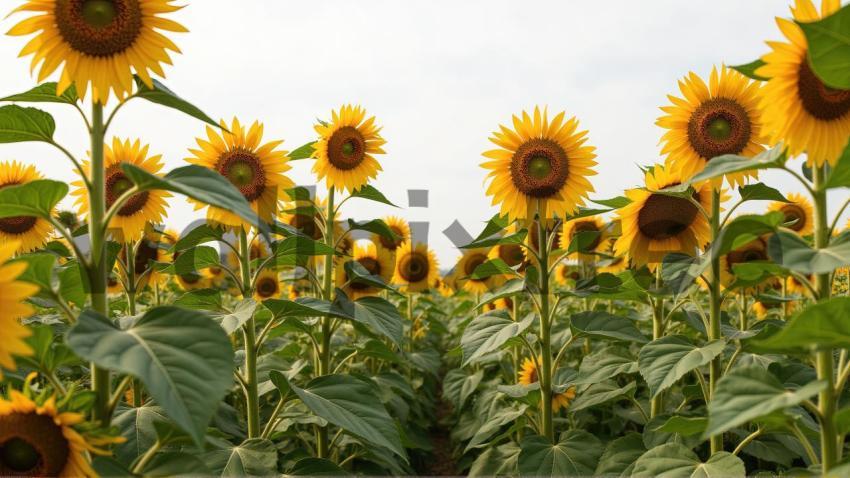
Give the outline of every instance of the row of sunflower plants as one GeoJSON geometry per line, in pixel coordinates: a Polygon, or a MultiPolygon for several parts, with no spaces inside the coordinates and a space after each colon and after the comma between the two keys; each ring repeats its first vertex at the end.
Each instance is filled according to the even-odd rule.
{"type": "Polygon", "coordinates": [[[314,127],[317,137],[292,151],[282,150],[282,140],[267,140],[262,122],[216,121],[155,79],[179,49],[166,34],[186,31],[167,15],[179,9],[171,0],[93,0],[23,3],[12,13],[25,16],[8,34],[32,37],[23,50],[42,84],[0,100],[0,143],[37,142],[54,149],[80,177],[70,185],[41,176],[48,167],[9,162],[0,165],[0,364],[5,370],[0,391],[0,475],[53,476],[123,476],[325,474],[413,474],[431,449],[427,434],[438,391],[439,354],[421,339],[425,321],[435,321],[441,312],[427,292],[437,286],[438,265],[424,238],[414,238],[405,222],[397,218],[357,221],[343,217],[342,205],[350,200],[393,204],[370,183],[381,169],[377,159],[385,143],[376,120],[359,106],[344,105],[314,127]],[[109,137],[125,104],[133,99],[151,102],[193,117],[206,129],[187,150],[186,165],[164,173],[162,157],[142,138],[109,137]],[[56,123],[51,113],[28,104],[76,110],[87,135],[88,153],[74,152],[55,139],[56,123]],[[169,203],[177,196],[185,197],[205,218],[179,232],[163,228],[169,203]],[[326,186],[327,195],[319,200],[314,188],[297,187],[286,174],[295,160],[312,162],[317,184],[326,186]],[[59,210],[63,200],[73,201],[73,210],[59,210]],[[43,82],[58,70],[59,82],[43,82]]]}
{"type": "Polygon", "coordinates": [[[751,475],[846,476],[850,473],[846,436],[850,429],[847,382],[850,371],[849,223],[842,228],[850,176],[850,79],[845,68],[850,49],[846,36],[850,7],[826,0],[818,9],[810,0],[796,0],[792,20],[777,18],[785,42],[769,42],[770,52],[747,66],[713,68],[706,80],[691,72],[678,82],[682,96],[670,95],[656,124],[664,130],[659,147],[664,163],[642,167],[643,184],[613,199],[590,200],[596,153],[576,119],[539,108],[514,116],[489,137],[497,148],[485,152],[489,196],[500,209],[443,281],[459,291],[443,343],[446,372],[442,389],[456,423],[451,435],[457,467],[470,475],[593,476],[747,476],[751,475]],[[766,172],[790,177],[801,193],[780,191],[758,180],[766,172]]]}

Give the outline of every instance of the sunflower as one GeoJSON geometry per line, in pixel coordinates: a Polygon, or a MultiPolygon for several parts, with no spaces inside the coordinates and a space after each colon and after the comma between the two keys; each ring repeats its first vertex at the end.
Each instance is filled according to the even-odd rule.
{"type": "Polygon", "coordinates": [[[756,315],[757,319],[762,320],[766,318],[773,311],[780,311],[783,306],[783,302],[776,302],[762,301],[758,300],[753,303],[752,308],[756,315]]]}
{"type": "Polygon", "coordinates": [[[569,265],[565,263],[560,263],[555,270],[555,279],[558,284],[566,286],[571,286],[575,284],[577,280],[581,279],[580,267],[573,265],[569,265]]]}
{"type": "Polygon", "coordinates": [[[379,234],[372,234],[371,238],[374,243],[391,252],[393,252],[404,242],[409,240],[411,236],[411,231],[409,225],[404,219],[393,216],[389,216],[382,219],[388,227],[397,237],[395,240],[390,239],[379,234]]]}
{"type": "MultiPolygon", "coordinates": [[[[808,45],[803,31],[795,22],[782,18],[776,18],[777,24],[788,42],[767,42],[772,51],[761,57],[766,64],[756,70],[757,74],[769,79],[763,89],[761,104],[765,119],[764,126],[769,135],[771,145],[783,141],[792,156],[807,152],[807,164],[821,166],[825,163],[834,165],[846,146],[850,135],[850,90],[839,90],[828,87],[815,74],[808,61],[808,45]]],[[[798,0],[791,10],[794,20],[800,22],[812,22],[832,14],[840,8],[840,0],[823,0],[820,15],[812,0],[798,0]]]]}
{"type": "MultiPolygon", "coordinates": [[[[391,283],[394,271],[395,261],[392,252],[377,246],[370,241],[355,243],[352,260],[357,262],[372,275],[379,277],[386,283],[391,283]]],[[[379,294],[383,290],[355,278],[350,278],[346,272],[344,266],[341,262],[336,268],[336,285],[340,288],[352,299],[379,294]]]]}
{"type": "Polygon", "coordinates": [[[421,292],[433,287],[440,275],[435,254],[426,244],[419,242],[414,244],[410,241],[405,241],[396,251],[396,261],[392,282],[399,285],[406,292],[421,292]]]}
{"type": "Polygon", "coordinates": [[[846,295],[850,294],[850,267],[845,266],[835,270],[832,288],[832,295],[846,295]]]}
{"type": "Polygon", "coordinates": [[[444,278],[438,278],[435,283],[434,288],[441,296],[446,297],[450,297],[454,295],[455,291],[448,283],[444,278]]]}
{"type": "MultiPolygon", "coordinates": [[[[518,374],[518,383],[525,385],[529,385],[538,382],[538,376],[536,362],[530,358],[526,357],[523,361],[521,368],[518,374]]],[[[566,409],[576,396],[576,391],[574,386],[569,388],[562,393],[553,393],[551,406],[553,412],[558,412],[561,408],[566,409]]],[[[542,361],[542,357],[538,357],[538,362],[542,361]]]]}
{"type": "MultiPolygon", "coordinates": [[[[136,245],[134,268],[135,274],[137,279],[141,277],[139,285],[139,289],[143,289],[152,283],[161,281],[165,278],[162,273],[158,272],[154,266],[153,262],[168,263],[172,262],[172,254],[168,252],[168,247],[174,243],[168,232],[163,232],[156,229],[152,224],[148,223],[145,228],[144,234],[141,240],[136,245]]],[[[126,259],[124,255],[126,249],[122,251],[122,258],[126,259]]]]}
{"type": "Polygon", "coordinates": [[[568,258],[579,259],[589,262],[594,262],[597,258],[592,252],[604,253],[608,247],[609,230],[603,220],[597,216],[591,216],[568,221],[563,224],[560,236],[560,248],[565,250],[569,248],[570,244],[579,233],[587,233],[588,237],[586,245],[582,250],[583,254],[578,252],[569,255],[568,258]],[[589,233],[595,233],[591,238],[589,233]]]}
{"type": "Polygon", "coordinates": [[[786,197],[790,202],[772,202],[768,208],[768,212],[779,211],[784,214],[784,223],[786,223],[786,227],[792,230],[801,236],[807,236],[813,233],[814,228],[813,207],[810,201],[803,195],[796,193],[789,193],[786,197]]]}
{"type": "MultiPolygon", "coordinates": [[[[518,244],[498,244],[490,249],[488,256],[489,259],[502,259],[507,265],[520,271],[524,270],[528,264],[525,251],[522,245],[518,244]]],[[[506,237],[517,233],[515,225],[511,225],[505,232],[506,237]]]]}
{"type": "Polygon", "coordinates": [[[541,217],[550,218],[556,215],[563,218],[584,204],[589,192],[595,191],[586,177],[596,174],[591,168],[596,165],[594,147],[586,145],[586,131],[577,131],[578,122],[574,117],[564,122],[565,112],[558,113],[550,122],[546,111],[535,107],[533,117],[524,111],[520,117],[513,115],[513,130],[500,124],[500,131],[494,132],[490,140],[500,148],[484,152],[483,156],[490,159],[480,165],[489,171],[487,177],[490,181],[486,195],[493,196],[492,204],[499,204],[501,212],[512,220],[517,218],[532,219],[539,213],[541,217]]]}
{"type": "Polygon", "coordinates": [[[82,224],[79,217],[76,212],[68,210],[61,210],[56,213],[55,216],[59,223],[66,227],[69,231],[76,231],[82,224]]]}
{"type": "MultiPolygon", "coordinates": [[[[308,200],[298,200],[287,203],[280,216],[283,223],[293,227],[301,233],[310,238],[317,241],[322,241],[324,236],[323,225],[325,221],[320,210],[324,208],[325,201],[321,201],[316,198],[316,201],[308,200]]],[[[341,223],[335,221],[335,226],[341,226],[341,223]]]]}
{"type": "MultiPolygon", "coordinates": [[[[658,119],[656,124],[667,130],[660,141],[664,144],[662,151],[671,170],[679,173],[681,177],[690,178],[703,169],[713,157],[729,154],[751,157],[765,150],[761,143],[761,116],[758,104],[760,97],[760,83],[751,81],[736,71],[723,66],[719,72],[713,67],[707,86],[701,78],[692,72],[678,83],[684,98],[668,96],[672,104],[661,108],[666,114],[658,119]]],[[[756,170],[727,174],[726,180],[733,186],[744,185],[749,177],[757,177],[756,170]]],[[[722,178],[712,181],[718,189],[722,184],[722,178]]]]}
{"type": "MultiPolygon", "coordinates": [[[[112,145],[104,144],[104,154],[106,205],[108,209],[126,192],[135,186],[120,167],[124,164],[134,165],[154,175],[162,169],[161,155],[148,156],[149,145],[142,145],[139,140],[131,143],[129,139],[122,141],[117,137],[112,140],[112,145]]],[[[134,242],[140,239],[146,229],[146,223],[160,223],[164,219],[166,206],[165,198],[172,197],[169,192],[154,190],[137,193],[131,196],[112,218],[109,225],[110,234],[119,242],[134,242]]],[[[71,194],[77,197],[75,204],[81,212],[88,213],[90,208],[88,191],[82,179],[72,183],[75,188],[71,194]]],[[[84,172],[89,176],[91,163],[87,161],[83,163],[84,172]]]]}
{"type": "MultiPolygon", "coordinates": [[[[15,253],[22,253],[29,252],[42,247],[53,232],[53,228],[48,220],[32,216],[15,216],[0,219],[0,242],[15,241],[19,246],[15,253]]],[[[5,161],[0,164],[0,188],[25,184],[35,180],[42,179],[42,175],[31,165],[24,165],[16,161],[5,161]]]]}
{"type": "MultiPolygon", "coordinates": [[[[270,253],[269,247],[265,241],[257,237],[250,244],[249,259],[252,261],[269,257],[270,253]]],[[[240,269],[240,261],[235,251],[229,251],[226,257],[226,260],[231,269],[236,270],[240,269]]]]}
{"type": "Polygon", "coordinates": [[[352,192],[362,187],[382,169],[380,165],[373,155],[385,153],[381,147],[387,142],[379,135],[381,128],[375,124],[375,117],[366,118],[366,111],[359,106],[345,105],[338,111],[331,111],[332,121],[328,123],[321,122],[314,127],[320,138],[315,142],[313,156],[316,160],[312,169],[317,175],[319,181],[326,179],[327,187],[352,192]]]}
{"type": "Polygon", "coordinates": [[[511,311],[513,307],[513,300],[509,297],[505,297],[486,304],[483,306],[484,311],[505,310],[511,311]]]}
{"type": "Polygon", "coordinates": [[[30,0],[12,12],[30,11],[39,13],[18,23],[7,34],[17,36],[36,34],[22,50],[19,56],[33,55],[31,66],[32,71],[41,63],[37,81],[42,82],[63,64],[56,95],[62,95],[73,83],[82,98],[91,84],[93,102],[106,103],[111,90],[121,101],[132,92],[134,71],[148,88],[154,88],[150,72],[164,78],[163,64],[172,64],[169,51],[180,53],[179,48],[167,37],[158,31],[187,32],[186,27],[159,15],[176,11],[183,7],[172,5],[173,0],[30,0]]]}
{"type": "MultiPolygon", "coordinates": [[[[625,192],[631,203],[617,211],[622,227],[622,234],[615,244],[614,249],[615,254],[621,256],[628,255],[634,265],[639,266],[646,264],[653,265],[661,262],[665,255],[676,252],[693,254],[710,240],[710,226],[708,221],[694,204],[687,199],[654,192],[665,188],[681,184],[685,178],[679,173],[663,166],[657,165],[645,174],[646,189],[633,189],[625,192]]],[[[712,204],[711,184],[706,183],[694,186],[693,198],[705,211],[710,211],[712,204]]]]}
{"type": "MultiPolygon", "coordinates": [[[[32,351],[23,339],[30,335],[30,330],[20,323],[19,319],[30,315],[34,312],[31,306],[22,302],[39,291],[39,287],[33,284],[15,280],[27,269],[27,263],[22,261],[6,263],[20,246],[15,242],[0,243],[0,312],[0,328],[3,332],[0,336],[0,368],[16,370],[13,355],[22,356],[32,355],[32,351]]],[[[2,378],[2,369],[0,369],[0,378],[2,378]]]]}
{"type": "MultiPolygon", "coordinates": [[[[222,129],[220,133],[208,125],[206,129],[207,138],[195,138],[200,149],[189,149],[193,156],[186,159],[187,162],[214,170],[233,184],[250,204],[261,220],[269,223],[279,213],[278,202],[289,198],[286,191],[295,185],[284,173],[290,169],[288,152],[276,149],[284,142],[279,140],[261,144],[264,130],[263,125],[256,121],[246,129],[235,117],[229,127],[223,119],[220,123],[222,129]]],[[[245,223],[241,218],[230,211],[210,206],[207,213],[207,219],[210,223],[234,227],[251,228],[252,224],[245,223]]],[[[193,200],[196,205],[195,210],[201,209],[207,205],[193,200]]]]}
{"type": "Polygon", "coordinates": [[[279,275],[277,272],[265,269],[258,275],[254,289],[254,300],[261,301],[272,298],[276,298],[280,296],[282,290],[279,275]]]}
{"type": "MultiPolygon", "coordinates": [[[[804,296],[810,296],[811,293],[808,287],[796,277],[790,274],[785,280],[786,292],[790,294],[804,296]]],[[[810,283],[814,283],[814,276],[809,274],[806,278],[810,283]]],[[[840,269],[836,269],[835,273],[837,279],[840,269]]]]}
{"type": "Polygon", "coordinates": [[[309,292],[311,287],[311,281],[304,279],[296,279],[286,285],[287,294],[288,300],[294,300],[298,298],[303,296],[309,292]]]}
{"type": "Polygon", "coordinates": [[[175,278],[180,288],[185,291],[188,291],[200,289],[209,288],[211,284],[209,277],[206,275],[205,271],[196,272],[198,271],[175,275],[175,278]]]}
{"type": "Polygon", "coordinates": [[[758,238],[737,248],[720,257],[720,283],[723,288],[728,287],[734,283],[736,279],[734,271],[734,266],[741,264],[753,262],[770,262],[767,251],[767,243],[766,238],[758,238]]]}
{"type": "Polygon", "coordinates": [[[122,438],[108,437],[79,432],[74,427],[84,422],[84,416],[79,413],[59,411],[55,397],[50,397],[40,405],[21,392],[10,390],[8,400],[0,397],[0,476],[48,476],[71,477],[94,477],[98,476],[89,464],[88,454],[109,455],[108,451],[98,448],[103,445],[122,442],[122,438]]]}
{"type": "Polygon", "coordinates": [[[459,281],[462,289],[473,294],[483,294],[495,288],[504,283],[505,277],[500,274],[491,276],[481,279],[471,277],[475,271],[477,267],[488,261],[490,250],[485,248],[479,248],[466,250],[456,264],[455,269],[459,275],[459,281]]]}

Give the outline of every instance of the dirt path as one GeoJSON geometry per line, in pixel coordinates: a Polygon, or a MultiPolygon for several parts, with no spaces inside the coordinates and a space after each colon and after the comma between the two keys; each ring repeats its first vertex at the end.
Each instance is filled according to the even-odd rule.
{"type": "Polygon", "coordinates": [[[452,445],[450,435],[450,430],[447,425],[452,413],[452,408],[450,404],[442,399],[442,384],[441,386],[437,404],[435,425],[429,430],[430,434],[430,438],[433,448],[433,456],[423,473],[429,476],[456,476],[458,475],[452,453],[452,445]]]}

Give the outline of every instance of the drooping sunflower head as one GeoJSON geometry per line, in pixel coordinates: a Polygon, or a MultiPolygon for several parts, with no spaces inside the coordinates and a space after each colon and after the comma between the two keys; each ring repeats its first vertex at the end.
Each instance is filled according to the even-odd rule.
{"type": "Polygon", "coordinates": [[[786,227],[792,230],[801,236],[807,236],[812,234],[814,229],[814,220],[812,203],[806,197],[801,194],[795,193],[790,193],[785,196],[790,202],[772,202],[768,208],[768,212],[778,211],[784,214],[784,223],[786,227]]]}
{"type": "MultiPolygon", "coordinates": [[[[710,240],[710,226],[706,218],[695,204],[688,199],[655,192],[663,189],[681,184],[684,179],[679,171],[672,171],[668,168],[657,165],[645,174],[645,188],[628,190],[625,194],[632,202],[617,211],[622,227],[622,234],[615,244],[614,253],[621,256],[627,255],[635,266],[648,265],[652,267],[661,262],[664,256],[670,253],[694,254],[710,240]]],[[[712,198],[711,185],[707,183],[695,186],[692,199],[706,211],[711,211],[712,198]]]]}
{"type": "MultiPolygon", "coordinates": [[[[717,68],[712,69],[708,85],[698,76],[692,72],[678,83],[684,98],[668,96],[672,104],[661,108],[667,114],[657,119],[657,124],[667,130],[661,141],[664,145],[662,149],[670,169],[679,172],[681,177],[688,178],[702,170],[710,160],[721,155],[732,154],[751,157],[765,150],[761,143],[761,114],[758,106],[761,96],[759,83],[751,81],[736,71],[723,66],[718,73],[717,68]]],[[[725,176],[731,186],[743,185],[749,177],[757,177],[757,171],[733,173],[725,176]]],[[[722,177],[714,181],[715,187],[722,187],[722,177]]]]}
{"type": "Polygon", "coordinates": [[[608,246],[610,234],[606,224],[600,217],[596,216],[580,218],[565,222],[562,229],[560,237],[560,248],[565,250],[569,248],[571,243],[578,237],[580,250],[587,253],[576,252],[567,256],[572,259],[580,259],[584,261],[592,262],[598,259],[592,252],[605,252],[608,246]]]}
{"type": "Polygon", "coordinates": [[[183,8],[173,5],[173,0],[29,0],[13,12],[27,11],[38,13],[21,21],[7,33],[18,36],[35,35],[23,49],[20,56],[33,55],[31,66],[34,71],[41,63],[37,81],[42,82],[62,65],[57,94],[63,93],[73,84],[83,98],[90,87],[94,102],[106,103],[111,92],[121,101],[132,92],[134,71],[148,88],[153,88],[151,73],[164,77],[163,64],[171,64],[170,52],[180,53],[179,47],[159,31],[186,32],[186,28],[174,21],[160,16],[183,8]]]}
{"type": "Polygon", "coordinates": [[[398,285],[404,292],[421,292],[433,288],[440,275],[436,255],[425,243],[406,241],[396,251],[396,260],[392,282],[398,285]]]}
{"type": "Polygon", "coordinates": [[[374,116],[367,118],[366,110],[358,105],[343,105],[339,111],[333,110],[331,114],[332,118],[331,122],[318,124],[314,127],[319,136],[315,144],[313,172],[317,175],[319,181],[325,179],[327,187],[352,192],[360,188],[376,176],[383,169],[373,155],[384,154],[382,146],[387,142],[379,135],[381,128],[376,125],[374,116]]]}
{"type": "Polygon", "coordinates": [[[585,144],[587,140],[587,131],[578,131],[578,122],[574,117],[565,121],[565,112],[558,113],[550,122],[546,109],[542,113],[537,106],[532,116],[525,112],[520,116],[513,116],[513,130],[500,124],[500,131],[494,132],[490,139],[499,149],[486,151],[483,155],[489,159],[480,165],[489,171],[487,177],[490,182],[487,191],[494,205],[498,204],[502,213],[512,219],[533,219],[538,212],[545,219],[557,216],[563,218],[584,204],[589,192],[595,191],[586,177],[596,174],[592,169],[596,165],[594,147],[585,144]]]}
{"type": "Polygon", "coordinates": [[[383,219],[391,231],[395,234],[396,238],[395,240],[385,237],[379,234],[372,234],[372,241],[389,251],[393,252],[404,242],[409,240],[411,236],[411,232],[409,224],[404,219],[394,216],[388,216],[383,219]]]}
{"type": "MultiPolygon", "coordinates": [[[[168,233],[157,229],[153,224],[148,223],[145,228],[144,235],[135,245],[135,251],[134,272],[139,281],[139,289],[143,289],[152,283],[161,281],[165,278],[162,273],[158,272],[154,266],[155,262],[164,263],[169,263],[173,260],[172,255],[168,251],[169,245],[168,233]]],[[[122,258],[126,261],[126,255],[127,247],[122,250],[122,258]]]]}
{"type": "MultiPolygon", "coordinates": [[[[22,253],[29,252],[42,247],[53,232],[53,228],[49,221],[35,216],[15,216],[0,219],[0,242],[15,241],[19,248],[15,253],[22,253]]],[[[25,165],[16,161],[5,161],[0,164],[0,189],[7,187],[21,185],[43,178],[33,165],[25,165]]]]}
{"type": "MultiPolygon", "coordinates": [[[[122,165],[132,165],[140,168],[151,174],[157,174],[162,168],[161,155],[148,156],[149,146],[141,144],[138,139],[132,142],[128,139],[123,141],[116,137],[111,144],[104,144],[105,187],[106,191],[106,205],[108,209],[120,198],[135,186],[123,171],[122,165]]],[[[110,220],[109,231],[117,242],[135,242],[141,238],[148,223],[161,223],[166,215],[166,199],[172,195],[168,192],[155,190],[140,192],[132,195],[110,220]]],[[[76,197],[75,205],[86,215],[90,210],[88,191],[82,179],[71,183],[75,188],[71,194],[76,197]]],[[[90,175],[91,162],[87,161],[82,165],[86,174],[90,175]]]]}
{"type": "Polygon", "coordinates": [[[720,257],[720,280],[721,286],[725,288],[731,285],[736,279],[734,268],[737,265],[753,262],[769,262],[770,260],[767,251],[767,245],[766,238],[758,238],[733,250],[720,257]]]}
{"type": "Polygon", "coordinates": [[[268,299],[280,297],[282,289],[280,278],[278,273],[269,269],[265,269],[258,275],[254,289],[254,300],[261,301],[268,299]]]}
{"type": "Polygon", "coordinates": [[[558,284],[565,286],[570,286],[575,285],[576,281],[582,278],[581,269],[579,266],[569,264],[562,262],[555,268],[555,279],[558,284]]]}
{"type": "MultiPolygon", "coordinates": [[[[262,221],[269,222],[279,214],[279,202],[288,199],[287,190],[293,187],[294,183],[284,174],[291,168],[287,151],[276,149],[284,142],[279,140],[263,143],[263,125],[256,121],[249,127],[243,126],[235,117],[229,126],[223,119],[220,123],[222,130],[218,131],[209,126],[206,127],[207,138],[195,138],[199,149],[189,149],[193,156],[185,159],[187,162],[211,169],[225,178],[240,191],[262,221]]],[[[207,219],[210,223],[246,229],[254,227],[230,211],[210,206],[207,213],[207,219]]],[[[199,202],[195,202],[197,210],[207,206],[199,202]]]]}
{"type": "Polygon", "coordinates": [[[0,363],[0,379],[2,379],[2,369],[17,370],[13,356],[30,356],[33,352],[24,340],[30,333],[29,329],[21,323],[19,319],[31,315],[35,310],[23,301],[38,292],[39,287],[30,283],[16,280],[23,274],[27,267],[27,263],[22,261],[7,263],[11,257],[20,246],[16,241],[0,243],[0,309],[2,313],[0,317],[0,363]]]}
{"type": "Polygon", "coordinates": [[[462,289],[473,294],[482,294],[494,289],[505,282],[505,277],[501,274],[489,276],[485,278],[476,278],[472,277],[476,269],[483,264],[488,261],[491,250],[487,248],[480,248],[478,249],[469,249],[465,251],[455,266],[455,270],[458,275],[458,280],[462,289]]]}
{"type": "MultiPolygon", "coordinates": [[[[375,245],[372,241],[360,241],[355,243],[352,260],[357,262],[361,266],[371,275],[379,277],[386,283],[390,283],[393,277],[395,264],[395,258],[391,252],[375,245]]],[[[378,295],[383,290],[360,279],[349,277],[341,260],[336,269],[336,283],[350,298],[355,299],[366,296],[378,295]]]]}
{"type": "MultiPolygon", "coordinates": [[[[813,71],[808,60],[808,44],[802,29],[793,21],[777,17],[776,22],[788,42],[767,42],[772,51],[761,57],[766,64],[756,70],[756,74],[768,78],[760,105],[763,111],[764,125],[771,144],[783,142],[793,157],[806,151],[808,165],[835,164],[847,144],[847,139],[850,134],[850,90],[833,89],[824,84],[813,71]]],[[[812,22],[835,13],[841,6],[839,0],[823,0],[820,13],[811,0],[796,0],[795,6],[791,8],[794,20],[800,22],[812,22]]]]}

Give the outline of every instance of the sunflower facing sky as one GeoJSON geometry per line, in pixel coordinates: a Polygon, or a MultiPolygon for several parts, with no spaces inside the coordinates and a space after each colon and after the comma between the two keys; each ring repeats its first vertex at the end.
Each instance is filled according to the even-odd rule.
{"type": "Polygon", "coordinates": [[[778,211],[783,213],[785,226],[802,236],[806,236],[812,234],[814,229],[814,224],[813,207],[808,198],[798,193],[789,193],[785,195],[789,202],[782,202],[778,201],[770,203],[767,210],[770,212],[778,211]]]}
{"type": "MultiPolygon", "coordinates": [[[[53,231],[53,226],[45,219],[32,216],[17,216],[0,219],[0,241],[4,242],[13,241],[18,244],[18,249],[13,252],[20,253],[30,252],[43,246],[53,231]]],[[[0,188],[20,185],[43,178],[33,165],[25,165],[16,161],[8,161],[0,163],[0,188]]]]}
{"type": "MultiPolygon", "coordinates": [[[[354,246],[352,260],[357,262],[372,275],[379,277],[386,283],[390,283],[394,273],[395,261],[393,255],[389,250],[379,247],[370,241],[358,241],[354,246]]],[[[340,288],[352,299],[380,294],[382,290],[362,281],[349,277],[345,270],[344,263],[342,262],[335,268],[336,276],[336,285],[340,288]]]]}
{"type": "MultiPolygon", "coordinates": [[[[659,264],[665,255],[676,252],[692,254],[709,242],[711,234],[708,220],[692,202],[687,199],[653,192],[681,184],[684,179],[680,172],[674,172],[663,166],[657,165],[645,174],[645,189],[633,189],[625,192],[626,197],[631,200],[630,204],[618,210],[622,228],[622,234],[615,244],[614,249],[615,254],[621,256],[628,255],[635,266],[659,264]]],[[[694,199],[706,211],[711,211],[712,199],[711,185],[707,183],[695,186],[694,199]]]]}
{"type": "Polygon", "coordinates": [[[10,263],[6,263],[19,248],[18,243],[12,241],[0,243],[0,332],[0,378],[2,378],[2,369],[16,370],[15,362],[13,356],[30,356],[33,352],[23,339],[30,335],[29,329],[20,323],[20,319],[33,313],[32,307],[22,302],[39,291],[39,287],[30,283],[15,280],[27,269],[27,263],[22,261],[10,263]]]}
{"type": "Polygon", "coordinates": [[[29,0],[12,12],[28,11],[37,13],[16,24],[7,34],[18,36],[35,35],[21,51],[20,57],[32,55],[31,69],[35,70],[40,65],[37,81],[42,82],[64,64],[59,78],[57,94],[61,95],[74,84],[81,98],[85,96],[90,86],[93,102],[106,103],[111,92],[120,100],[126,98],[133,90],[133,73],[137,74],[148,88],[153,88],[151,73],[163,77],[162,64],[172,64],[169,51],[180,53],[179,47],[159,31],[178,32],[188,31],[181,24],[160,16],[183,8],[173,5],[174,0],[29,0]]]}
{"type": "Polygon", "coordinates": [[[587,131],[578,131],[578,121],[573,117],[565,121],[565,112],[559,112],[550,122],[546,109],[542,112],[536,106],[532,117],[525,110],[520,116],[513,115],[513,130],[503,125],[488,139],[500,148],[482,153],[489,160],[480,164],[488,171],[487,178],[490,182],[486,194],[492,197],[492,204],[500,206],[501,213],[512,219],[533,219],[536,213],[546,218],[556,216],[564,218],[584,205],[588,194],[594,190],[587,177],[596,174],[592,168],[596,165],[594,147],[585,144],[587,140],[587,131]]]}
{"type": "MultiPolygon", "coordinates": [[[[518,373],[518,383],[524,385],[529,385],[538,382],[538,375],[536,362],[530,358],[526,357],[522,361],[521,369],[518,373]]],[[[562,393],[553,393],[551,405],[553,412],[557,412],[561,409],[566,409],[576,396],[576,390],[573,385],[562,393]]],[[[538,357],[537,363],[542,361],[542,357],[538,357]]]]}
{"type": "Polygon", "coordinates": [[[374,116],[367,119],[367,111],[358,105],[343,105],[339,111],[333,110],[331,122],[318,124],[314,127],[319,136],[315,144],[313,172],[317,175],[319,181],[325,180],[328,188],[334,188],[351,192],[359,189],[371,179],[375,178],[382,168],[373,155],[385,153],[382,146],[387,142],[379,135],[381,128],[376,125],[374,116]]]}
{"type": "MultiPolygon", "coordinates": [[[[834,165],[847,145],[850,134],[850,90],[839,90],[828,87],[816,76],[808,62],[808,45],[802,29],[793,21],[778,17],[776,21],[787,42],[777,41],[767,42],[772,51],[761,57],[766,64],[756,70],[757,74],[769,79],[763,89],[764,93],[760,104],[764,112],[765,127],[772,144],[783,141],[792,156],[807,152],[807,163],[821,166],[826,163],[834,165]]],[[[795,6],[791,8],[793,19],[800,22],[813,22],[836,12],[840,7],[840,0],[822,0],[820,14],[811,0],[796,0],[795,6]]]]}
{"type": "MultiPolygon", "coordinates": [[[[658,119],[656,124],[667,130],[660,141],[664,144],[662,152],[670,169],[687,178],[691,177],[703,169],[710,160],[720,155],[731,154],[752,157],[765,149],[761,144],[761,115],[757,105],[760,99],[760,83],[751,81],[736,71],[723,66],[719,72],[713,68],[707,85],[701,78],[692,72],[678,83],[684,98],[668,95],[672,104],[661,108],[667,114],[658,119]]],[[[757,171],[726,174],[727,181],[733,186],[744,185],[749,177],[757,177],[757,171]]],[[[715,180],[715,187],[720,187],[723,180],[715,180]]]]}
{"type": "MultiPolygon", "coordinates": [[[[187,162],[205,167],[215,171],[230,181],[242,194],[262,221],[270,222],[279,212],[279,201],[285,200],[289,197],[286,191],[295,185],[284,173],[290,169],[288,152],[276,149],[284,142],[280,140],[262,143],[264,129],[262,124],[256,121],[249,127],[244,127],[235,117],[229,126],[222,120],[220,124],[222,129],[220,133],[210,126],[206,128],[207,138],[195,138],[200,149],[189,149],[193,156],[185,159],[187,162]]],[[[229,211],[210,206],[207,213],[207,218],[211,223],[234,227],[251,228],[252,224],[247,224],[238,216],[229,211]]],[[[208,206],[195,201],[197,211],[208,206]]]]}
{"type": "Polygon", "coordinates": [[[401,290],[408,292],[421,292],[434,287],[440,275],[438,263],[434,252],[425,243],[406,241],[396,251],[396,262],[392,282],[400,286],[401,290]]]}
{"type": "MultiPolygon", "coordinates": [[[[126,192],[134,186],[132,182],[124,173],[121,167],[124,163],[134,165],[152,174],[157,174],[162,168],[161,155],[148,156],[149,145],[141,145],[139,140],[132,142],[128,139],[122,141],[116,137],[111,144],[104,144],[104,156],[106,199],[107,210],[126,192]]],[[[126,202],[110,220],[109,230],[117,242],[134,242],[142,237],[148,223],[160,223],[166,216],[166,198],[171,197],[170,193],[158,189],[134,194],[126,202]]],[[[77,198],[75,204],[84,213],[89,212],[89,193],[82,179],[71,183],[75,188],[71,194],[77,198]]],[[[90,174],[90,162],[86,161],[82,164],[86,175],[90,174]]]]}

